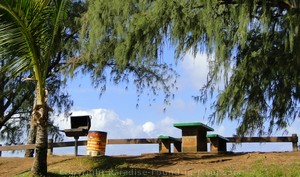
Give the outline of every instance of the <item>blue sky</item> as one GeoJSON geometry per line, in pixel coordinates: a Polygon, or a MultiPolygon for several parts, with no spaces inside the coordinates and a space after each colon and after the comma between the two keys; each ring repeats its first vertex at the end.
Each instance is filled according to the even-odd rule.
{"type": "MultiPolygon", "coordinates": [[[[136,87],[131,83],[126,91],[125,85],[115,85],[108,82],[106,91],[100,99],[98,89],[93,88],[90,81],[89,76],[79,76],[68,82],[68,87],[66,88],[74,100],[73,115],[85,115],[87,114],[92,116],[92,125],[91,130],[108,132],[108,138],[155,138],[161,135],[167,135],[175,137],[181,137],[181,131],[173,127],[173,123],[178,122],[197,122],[208,123],[208,117],[211,113],[210,106],[210,102],[204,105],[196,102],[192,99],[192,95],[199,95],[199,90],[206,81],[206,75],[208,71],[208,65],[205,55],[197,55],[195,59],[191,54],[184,56],[184,60],[178,62],[176,69],[180,75],[177,83],[178,89],[175,93],[175,98],[167,108],[166,112],[163,111],[164,105],[161,97],[158,97],[156,102],[149,102],[149,98],[144,93],[139,102],[139,108],[136,107],[137,102],[136,87]]],[[[142,153],[147,153],[158,152],[158,145],[108,145],[106,151],[106,155],[117,155],[121,154],[134,155],[138,155],[142,153]]],[[[246,143],[238,145],[235,151],[291,151],[292,147],[291,143],[246,143]]],[[[225,136],[233,136],[237,123],[226,120],[220,125],[211,125],[215,130],[215,132],[225,136]]],[[[70,129],[70,123],[61,115],[55,118],[55,123],[62,129],[70,129]]],[[[54,148],[54,154],[74,154],[74,147],[70,148],[54,148]]],[[[300,122],[298,118],[289,129],[289,136],[293,133],[300,135],[300,130],[296,127],[300,127],[300,122]]],[[[86,147],[79,147],[79,154],[85,155],[86,151],[86,147]]],[[[282,136],[282,131],[273,134],[277,136],[282,136]]],[[[74,141],[66,136],[65,141],[74,141]]],[[[3,156],[11,156],[11,153],[4,153],[3,156]]],[[[80,137],[80,140],[85,140],[87,137],[80,137]]],[[[227,148],[230,149],[232,145],[230,143],[227,148]]],[[[16,154],[12,156],[18,155],[22,156],[22,154],[16,154]]]]}

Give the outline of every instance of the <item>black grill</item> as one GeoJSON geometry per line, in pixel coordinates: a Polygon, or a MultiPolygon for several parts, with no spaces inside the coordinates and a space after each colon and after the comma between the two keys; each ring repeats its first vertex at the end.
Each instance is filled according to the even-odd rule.
{"type": "Polygon", "coordinates": [[[72,116],[70,117],[71,125],[71,129],[65,129],[64,131],[66,135],[66,136],[71,137],[87,136],[89,130],[91,125],[91,116],[87,115],[83,116],[72,116]]]}

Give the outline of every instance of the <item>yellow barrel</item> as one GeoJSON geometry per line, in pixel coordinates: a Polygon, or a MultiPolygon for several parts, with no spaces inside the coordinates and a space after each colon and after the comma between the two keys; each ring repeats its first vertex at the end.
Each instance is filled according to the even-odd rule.
{"type": "Polygon", "coordinates": [[[88,133],[87,150],[87,155],[94,156],[101,156],[105,155],[105,151],[107,138],[107,132],[95,131],[91,131],[88,133]]]}

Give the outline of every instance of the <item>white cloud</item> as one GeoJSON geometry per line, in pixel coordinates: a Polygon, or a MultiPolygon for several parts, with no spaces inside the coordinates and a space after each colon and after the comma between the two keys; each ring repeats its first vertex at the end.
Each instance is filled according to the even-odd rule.
{"type": "Polygon", "coordinates": [[[173,125],[171,124],[175,123],[174,119],[173,119],[169,117],[166,117],[160,121],[162,125],[173,125]]]}
{"type": "MultiPolygon", "coordinates": [[[[108,138],[115,138],[119,139],[126,138],[139,138],[148,137],[155,138],[160,135],[177,136],[179,137],[181,132],[179,129],[172,127],[175,120],[169,117],[166,117],[158,121],[154,122],[148,121],[144,123],[138,124],[132,119],[128,118],[120,118],[119,115],[112,110],[104,109],[98,108],[100,109],[82,110],[73,111],[72,116],[85,115],[89,115],[92,117],[91,122],[91,131],[104,131],[108,133],[108,138]]],[[[56,124],[59,125],[60,130],[70,129],[70,120],[63,117],[63,114],[54,119],[56,124]]],[[[67,140],[73,140],[73,138],[64,138],[67,140]]],[[[84,137],[79,138],[84,140],[84,137]]]]}
{"type": "MultiPolygon", "coordinates": [[[[139,138],[148,137],[155,138],[160,135],[164,135],[173,136],[179,137],[181,132],[179,129],[173,127],[173,123],[177,121],[169,117],[166,117],[158,121],[154,122],[148,121],[142,124],[138,124],[133,120],[129,118],[120,118],[118,114],[111,110],[98,108],[100,109],[83,110],[73,111],[73,116],[82,115],[89,115],[92,117],[91,122],[91,131],[104,131],[108,133],[108,138],[115,138],[119,139],[124,138],[139,138]]],[[[67,120],[61,115],[53,119],[55,120],[55,124],[59,125],[60,129],[62,130],[66,129],[70,129],[70,123],[68,118],[67,120]]],[[[71,140],[74,138],[66,138],[66,140],[71,140]]],[[[79,139],[83,139],[83,137],[79,139]]]]}
{"type": "Polygon", "coordinates": [[[183,70],[183,74],[181,75],[181,79],[183,79],[183,82],[189,84],[187,85],[191,85],[196,89],[203,87],[207,80],[207,75],[209,71],[208,56],[205,54],[197,54],[195,57],[190,53],[185,56],[183,61],[181,65],[183,70]]]}
{"type": "MultiPolygon", "coordinates": [[[[138,124],[132,119],[128,118],[120,118],[119,115],[112,110],[104,109],[98,108],[100,109],[82,110],[73,111],[73,116],[82,115],[92,115],[91,124],[91,130],[98,131],[106,131],[109,139],[136,138],[156,138],[160,135],[164,135],[176,137],[181,137],[181,130],[173,127],[174,119],[167,117],[155,122],[148,121],[144,123],[138,124]]],[[[106,151],[107,155],[127,154],[131,154],[131,155],[143,153],[158,152],[158,145],[133,145],[114,145],[108,145],[106,151]],[[127,149],[138,149],[133,152],[127,149]],[[137,148],[142,146],[144,148],[137,148]]],[[[70,128],[70,120],[66,120],[62,115],[55,118],[55,124],[58,124],[61,130],[70,128]]],[[[73,152],[72,148],[67,150],[62,150],[65,148],[57,148],[54,152],[63,154],[70,153],[72,154],[73,152]]],[[[79,152],[81,154],[85,154],[85,148],[80,147],[79,152]]],[[[74,139],[70,137],[66,137],[64,141],[74,141],[74,139]]],[[[86,139],[86,137],[80,137],[80,141],[86,139]]]]}
{"type": "Polygon", "coordinates": [[[147,123],[144,123],[142,127],[143,127],[143,131],[148,134],[152,132],[153,130],[154,132],[155,127],[154,123],[150,122],[145,122],[147,123]]]}
{"type": "MultiPolygon", "coordinates": [[[[208,75],[209,71],[209,62],[213,61],[214,59],[214,55],[209,56],[206,54],[197,53],[195,57],[190,51],[184,58],[183,62],[180,65],[182,70],[180,80],[180,85],[187,86],[190,88],[196,89],[198,90],[204,86],[207,82],[208,75]]],[[[219,90],[223,90],[225,86],[226,77],[232,75],[232,73],[231,68],[226,68],[226,69],[221,66],[220,72],[218,78],[216,85],[219,90]]]]}
{"type": "MultiPolygon", "coordinates": [[[[108,133],[108,138],[134,138],[139,137],[142,135],[143,131],[142,127],[140,125],[136,125],[132,119],[120,119],[119,117],[114,111],[105,109],[94,109],[90,110],[85,110],[73,111],[73,116],[80,115],[89,115],[92,117],[91,122],[91,129],[89,130],[96,131],[104,131],[108,133]]],[[[64,120],[63,116],[59,116],[59,117],[55,119],[55,121],[60,127],[60,129],[68,129],[70,128],[70,124],[69,120],[64,120]]]]}
{"type": "Polygon", "coordinates": [[[177,137],[180,138],[181,136],[181,130],[180,130],[177,128],[173,127],[173,123],[177,122],[173,119],[169,117],[166,117],[164,118],[155,124],[158,124],[156,125],[158,132],[157,130],[155,135],[157,136],[157,137],[161,135],[177,137]]]}

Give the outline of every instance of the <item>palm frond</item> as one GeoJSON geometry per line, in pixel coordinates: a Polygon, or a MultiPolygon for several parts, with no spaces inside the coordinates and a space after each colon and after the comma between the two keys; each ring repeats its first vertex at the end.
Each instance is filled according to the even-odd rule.
{"type": "Polygon", "coordinates": [[[11,58],[15,58],[5,61],[6,65],[1,68],[1,72],[8,73],[12,76],[16,77],[25,70],[29,67],[31,60],[28,56],[28,50],[26,46],[26,42],[22,36],[21,32],[16,28],[14,24],[9,23],[7,24],[0,24],[0,58],[2,59],[11,58]]]}
{"type": "MultiPolygon", "coordinates": [[[[51,34],[51,38],[52,39],[48,40],[47,46],[45,48],[47,52],[46,52],[45,56],[47,63],[45,63],[45,67],[48,68],[50,61],[51,61],[50,58],[54,57],[55,51],[59,48],[62,41],[61,33],[60,32],[62,31],[64,19],[66,19],[67,13],[67,9],[66,11],[67,5],[67,1],[65,0],[55,0],[54,2],[53,0],[54,6],[56,8],[52,8],[47,14],[51,14],[52,18],[52,23],[51,21],[52,26],[51,26],[49,34],[51,34]]],[[[47,74],[46,70],[44,70],[44,74],[46,75],[47,74]]]]}

